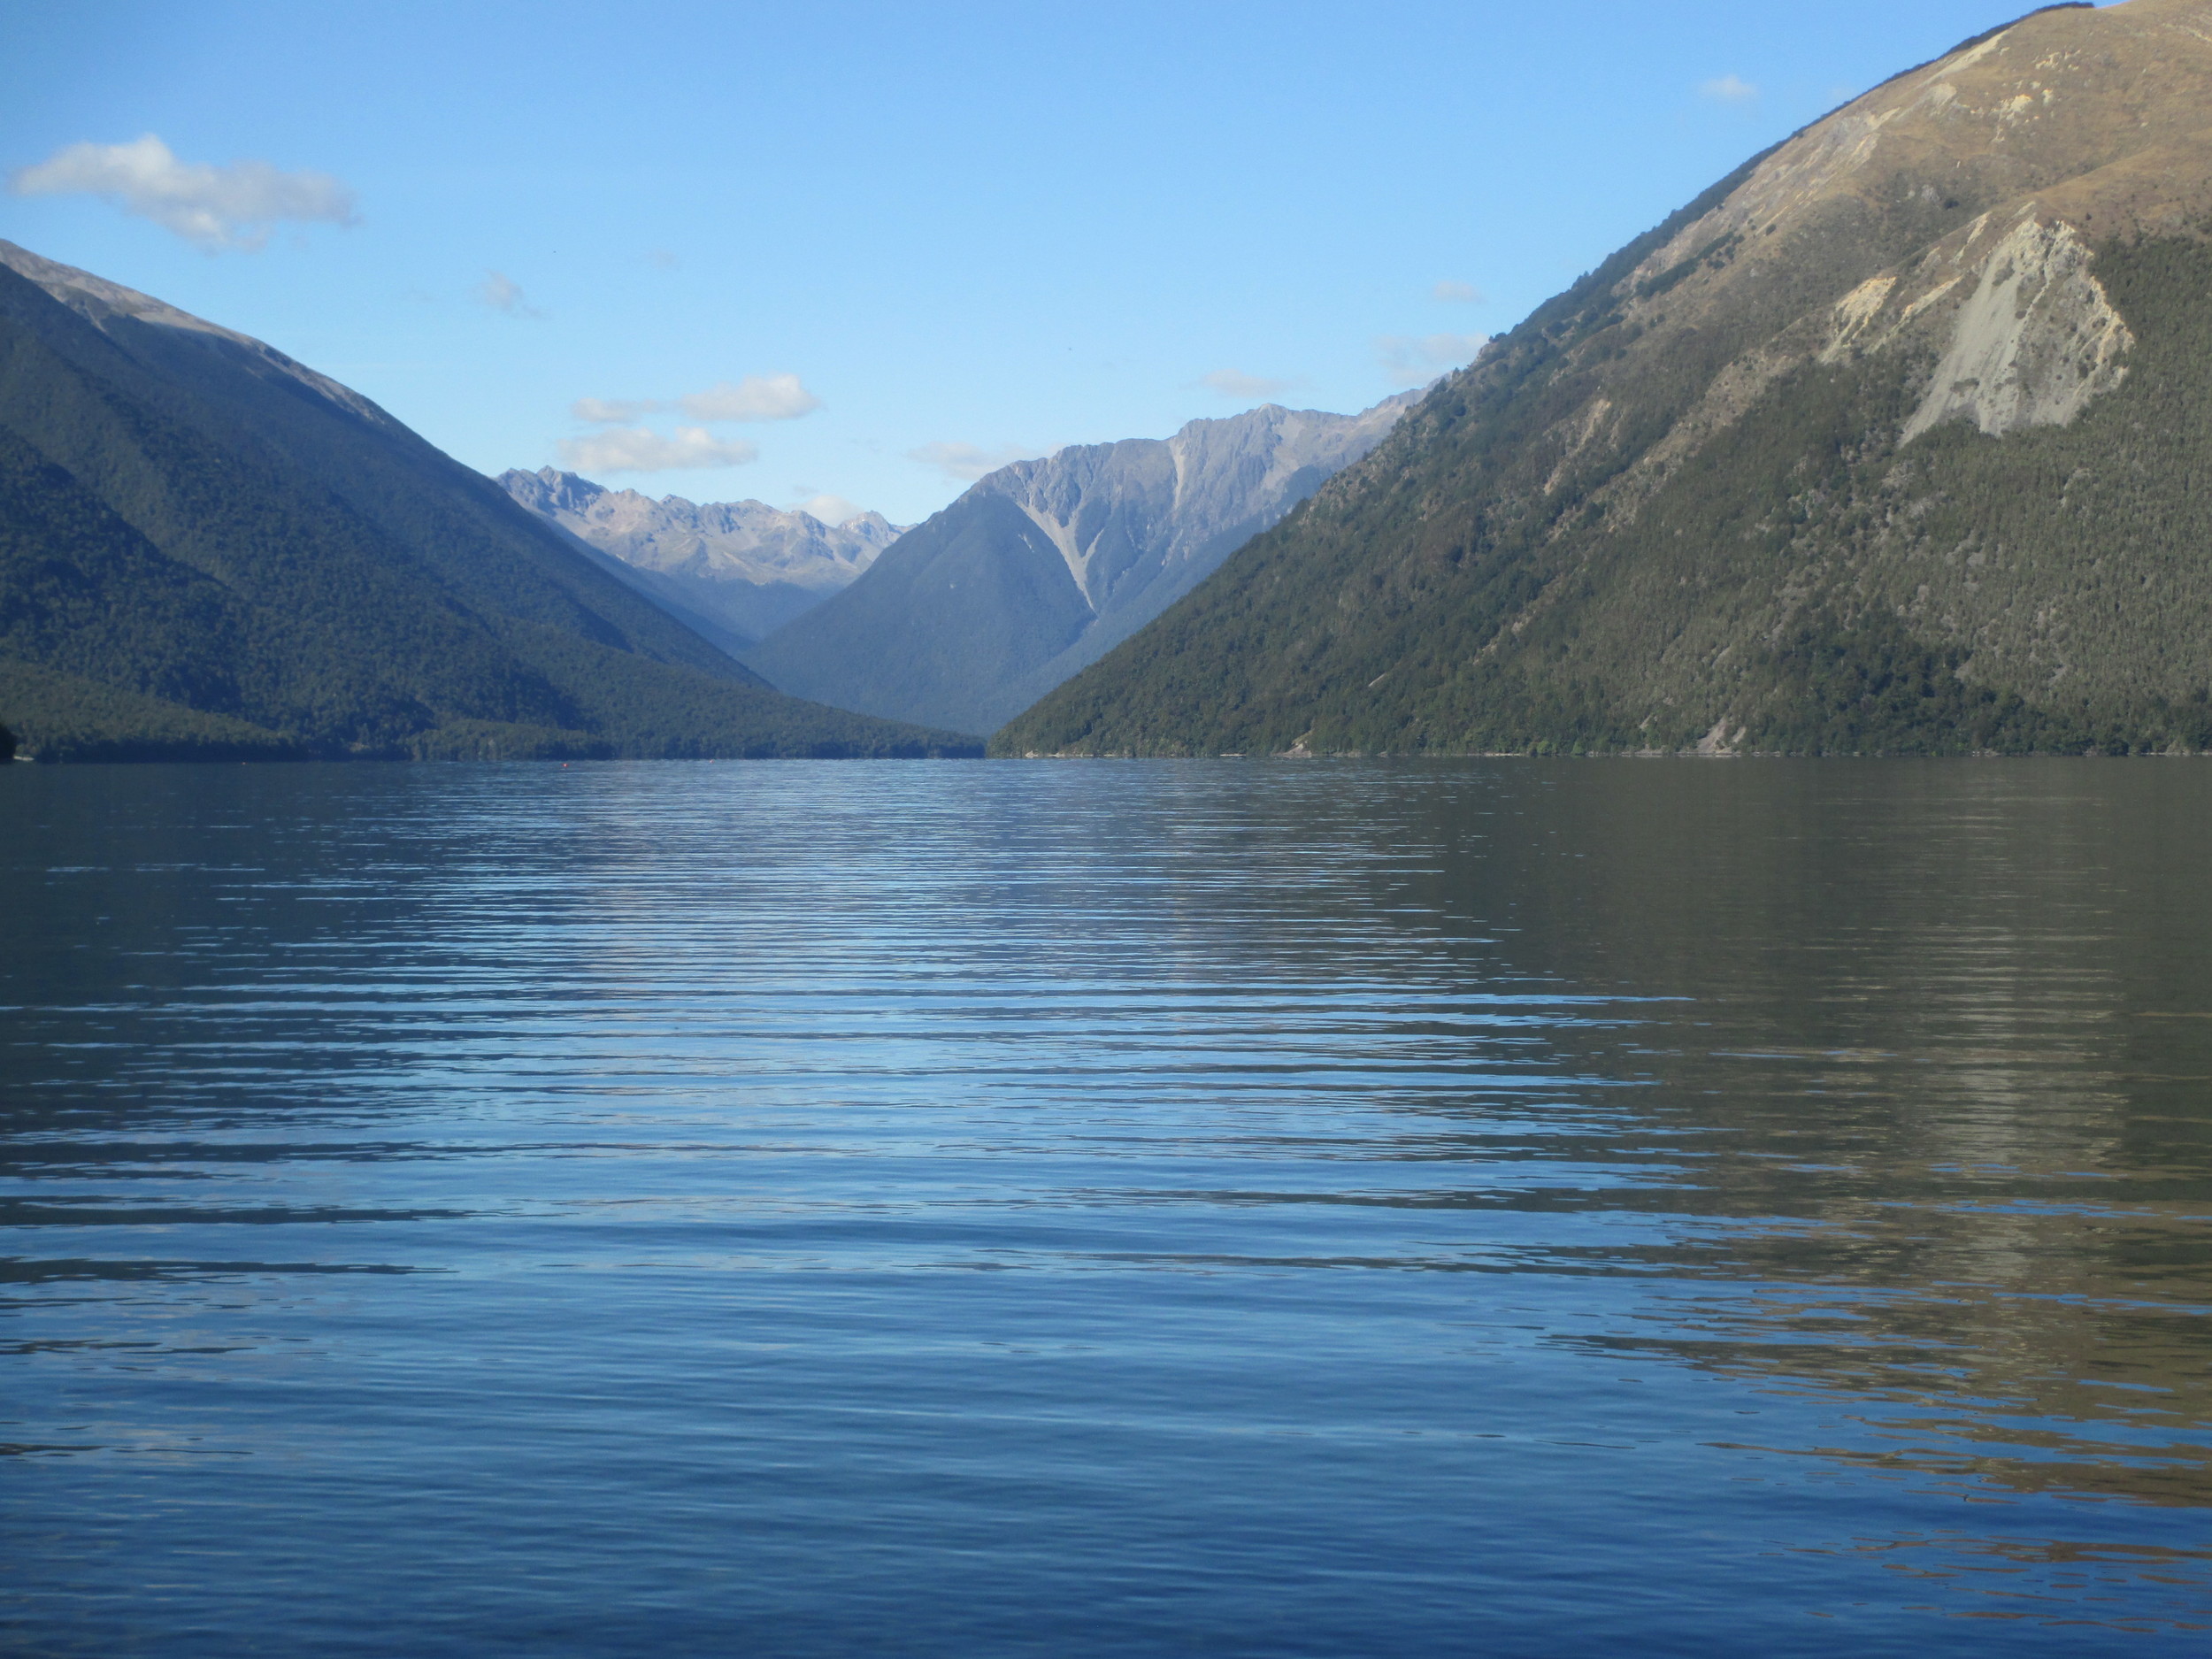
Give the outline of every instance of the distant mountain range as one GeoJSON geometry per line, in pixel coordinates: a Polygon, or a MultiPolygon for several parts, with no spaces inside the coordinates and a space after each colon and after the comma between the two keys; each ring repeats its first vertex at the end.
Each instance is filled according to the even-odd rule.
{"type": "Polygon", "coordinates": [[[458,466],[364,398],[257,342],[0,242],[0,721],[39,755],[869,754],[972,751],[987,730],[998,754],[1916,753],[2212,751],[2212,0],[2049,7],[1894,78],[1743,165],[1432,387],[1349,417],[1266,407],[1156,439],[1073,448],[999,470],[903,536],[872,515],[834,526],[761,505],[656,502],[552,471],[491,481],[458,466]]]}
{"type": "Polygon", "coordinates": [[[449,458],[366,399],[264,344],[89,274],[0,242],[0,720],[39,758],[843,755],[972,751],[964,740],[787,698],[608,572],[572,537],[523,509],[494,483],[449,458]]]}
{"type": "Polygon", "coordinates": [[[1214,572],[1225,557],[1378,444],[1419,394],[1409,392],[1352,416],[1264,406],[1229,419],[1193,420],[1171,437],[1071,447],[992,472],[939,514],[900,537],[847,588],[786,625],[743,657],[780,687],[839,707],[973,732],[989,732],[1152,620],[1214,572]]]}
{"type": "Polygon", "coordinates": [[[732,647],[752,645],[856,580],[906,527],[890,525],[880,513],[864,512],[830,526],[804,511],[781,511],[755,500],[699,504],[673,495],[657,501],[634,490],[613,490],[575,474],[547,467],[536,472],[510,470],[496,480],[518,503],[623,564],[641,589],[695,618],[704,619],[732,647]]]}
{"type": "Polygon", "coordinates": [[[2048,8],[1893,79],[1753,160],[1534,313],[1431,393],[1379,449],[1239,553],[1179,606],[1011,722],[994,741],[1006,754],[1621,752],[1925,753],[2212,750],[2212,4],[2200,0],[2048,8]]]}

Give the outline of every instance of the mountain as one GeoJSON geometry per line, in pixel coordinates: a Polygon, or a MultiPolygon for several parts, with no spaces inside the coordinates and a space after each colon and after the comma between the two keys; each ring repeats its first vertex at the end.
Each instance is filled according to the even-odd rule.
{"type": "Polygon", "coordinates": [[[841,707],[986,733],[1144,626],[1210,573],[1225,557],[1378,443],[1417,395],[1406,393],[1354,417],[1264,406],[1229,419],[1193,420],[1170,438],[1066,448],[1044,459],[1018,462],[985,477],[948,508],[902,537],[848,588],[781,629],[744,657],[787,690],[841,707]]]}
{"type": "Polygon", "coordinates": [[[1384,445],[1238,555],[1182,605],[1008,726],[995,741],[1004,753],[1623,751],[2011,752],[2212,749],[2212,4],[2200,0],[2045,9],[1889,81],[1752,161],[1540,309],[1432,391],[1384,445]]]}
{"type": "Polygon", "coordinates": [[[603,569],[584,549],[357,394],[264,344],[111,283],[0,242],[0,719],[40,758],[829,754],[920,753],[963,747],[956,739],[808,704],[782,695],[603,569]]]}
{"type": "Polygon", "coordinates": [[[861,513],[832,526],[804,511],[782,511],[757,501],[699,504],[672,495],[657,501],[633,490],[613,491],[578,475],[547,467],[534,473],[511,469],[496,480],[518,503],[621,563],[618,572],[649,595],[687,615],[705,619],[733,646],[749,646],[852,582],[903,530],[874,512],[861,513]]]}

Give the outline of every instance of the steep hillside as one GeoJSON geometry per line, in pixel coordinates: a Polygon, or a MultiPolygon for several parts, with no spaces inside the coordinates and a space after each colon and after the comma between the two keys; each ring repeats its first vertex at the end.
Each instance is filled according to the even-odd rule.
{"type": "Polygon", "coordinates": [[[0,718],[41,758],[258,754],[398,756],[916,752],[944,745],[944,734],[895,727],[787,698],[603,569],[573,543],[359,396],[268,347],[113,285],[0,242],[0,718]]]}
{"type": "Polygon", "coordinates": [[[1007,753],[1622,751],[1951,752],[2212,748],[2212,0],[2132,0],[2119,7],[2047,9],[1890,81],[1751,163],[1549,303],[1433,391],[1379,450],[1250,547],[1162,621],[1015,720],[995,741],[1007,753]]]}
{"type": "Polygon", "coordinates": [[[875,512],[861,513],[833,526],[804,511],[780,511],[757,500],[700,504],[672,495],[657,501],[634,490],[613,491],[578,475],[548,467],[535,472],[511,470],[495,480],[519,503],[618,562],[615,571],[667,608],[706,621],[733,646],[749,646],[849,585],[903,531],[875,512]]]}
{"type": "Polygon", "coordinates": [[[1148,623],[1214,571],[1227,554],[1375,446],[1415,398],[1409,393],[1353,417],[1265,406],[1230,419],[1192,421],[1169,439],[1070,447],[1043,459],[1016,463],[980,480],[951,506],[905,535],[848,589],[779,632],[745,658],[787,690],[839,706],[979,732],[988,731],[1148,623]]]}

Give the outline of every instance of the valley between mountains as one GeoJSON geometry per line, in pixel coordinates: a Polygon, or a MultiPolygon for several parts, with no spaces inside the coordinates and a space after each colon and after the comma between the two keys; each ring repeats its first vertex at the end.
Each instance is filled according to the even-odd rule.
{"type": "Polygon", "coordinates": [[[899,534],[872,513],[833,527],[755,502],[708,505],[612,493],[572,474],[508,472],[501,480],[518,501],[620,561],[625,576],[685,619],[711,618],[720,641],[783,690],[835,706],[968,732],[989,732],[1161,614],[1213,572],[1229,554],[1379,442],[1418,396],[1408,392],[1353,417],[1266,405],[1230,419],[1193,420],[1168,439],[1071,447],[994,471],[928,522],[899,534]],[[748,619],[780,614],[790,619],[744,637],[748,619]]]}
{"type": "Polygon", "coordinates": [[[919,526],[645,495],[549,468],[487,480],[450,460],[367,400],[265,345],[11,244],[0,244],[0,718],[39,758],[977,754],[1022,756],[2174,752],[2212,748],[2212,0],[2049,7],[1904,72],[1739,168],[1433,385],[1348,415],[1267,405],[1157,437],[1072,447],[996,470],[919,526]]]}

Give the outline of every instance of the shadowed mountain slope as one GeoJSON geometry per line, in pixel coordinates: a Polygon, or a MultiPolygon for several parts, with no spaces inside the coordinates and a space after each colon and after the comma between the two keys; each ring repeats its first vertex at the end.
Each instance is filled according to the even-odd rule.
{"type": "Polygon", "coordinates": [[[0,242],[0,718],[42,758],[259,754],[343,756],[875,754],[944,748],[945,734],[895,727],[786,697],[602,568],[571,541],[352,392],[262,344],[116,286],[0,242]]]}
{"type": "Polygon", "coordinates": [[[1955,752],[2212,748],[2212,2],[2133,0],[2123,6],[2044,10],[1884,84],[1742,168],[1540,310],[1433,390],[1381,448],[1238,555],[1177,610],[1014,721],[995,741],[1007,753],[1625,751],[1955,752]]]}
{"type": "Polygon", "coordinates": [[[1227,419],[1192,421],[1169,439],[1070,447],[1041,459],[1015,463],[984,478],[943,511],[903,535],[845,591],[781,629],[745,658],[793,692],[844,707],[973,731],[988,731],[1142,626],[1210,574],[1231,551],[1375,445],[1415,398],[1408,393],[1353,417],[1265,406],[1227,419]]]}

